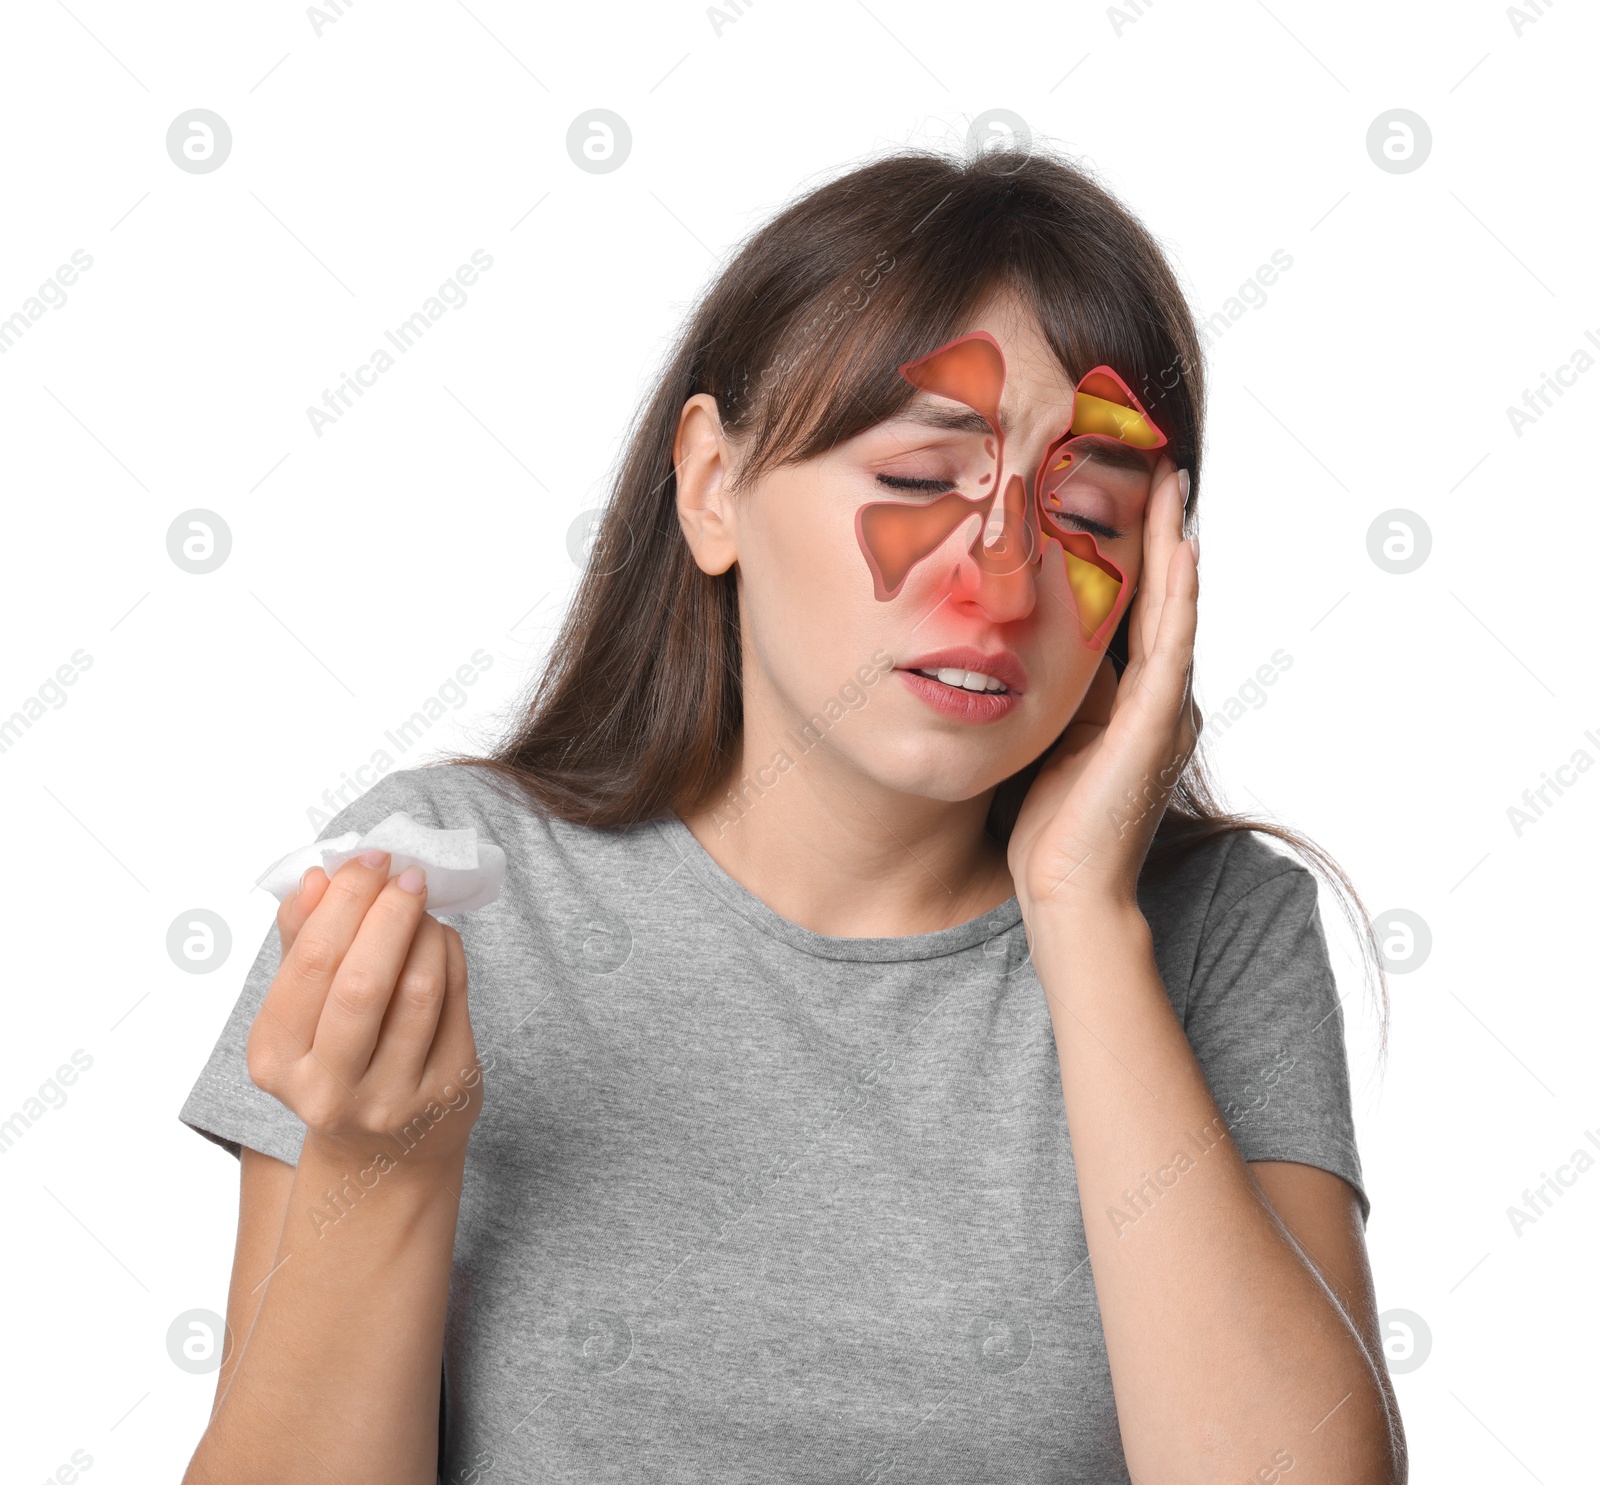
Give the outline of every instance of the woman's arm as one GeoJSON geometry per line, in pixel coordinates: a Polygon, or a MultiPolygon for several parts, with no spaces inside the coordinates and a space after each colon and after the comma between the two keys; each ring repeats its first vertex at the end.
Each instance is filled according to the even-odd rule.
{"type": "Polygon", "coordinates": [[[356,1193],[355,1170],[336,1153],[315,1149],[311,1138],[294,1168],[249,1149],[242,1151],[240,1229],[227,1308],[234,1349],[221,1370],[214,1414],[184,1477],[185,1485],[251,1485],[268,1481],[365,1480],[432,1485],[437,1476],[440,1357],[462,1160],[457,1160],[451,1190],[448,1176],[387,1174],[319,1236],[311,1214],[339,1214],[323,1195],[347,1182],[356,1193]]]}
{"type": "Polygon", "coordinates": [[[466,967],[458,935],[424,914],[416,883],[386,882],[387,859],[348,862],[331,882],[318,871],[279,912],[282,964],[250,1033],[251,1078],[299,1114],[307,1129],[297,1165],[242,1150],[240,1223],[228,1305],[231,1348],[220,1373],[216,1406],[185,1476],[186,1485],[365,1480],[431,1485],[437,1476],[440,1358],[467,1135],[481,1105],[481,1083],[466,1005],[466,967]]]}
{"type": "MultiPolygon", "coordinates": [[[[1135,1485],[1275,1485],[1289,1469],[1343,1485],[1403,1485],[1407,1475],[1403,1435],[1377,1358],[1261,1189],[1236,1147],[1162,981],[1136,889],[1155,830],[1196,745],[1200,723],[1191,688],[1199,586],[1197,545],[1182,538],[1188,479],[1164,460],[1158,465],[1145,522],[1139,586],[1131,611],[1128,666],[1119,679],[1109,659],[1029,790],[1007,848],[1036,970],[1050,1009],[1093,1275],[1105,1333],[1126,1459],[1135,1485]]],[[[1335,1219],[1315,1202],[1326,1247],[1335,1219]]]]}
{"type": "Polygon", "coordinates": [[[1386,1360],[1358,1193],[1342,1178],[1319,1168],[1294,1161],[1258,1160],[1248,1164],[1254,1177],[1297,1245],[1327,1285],[1362,1339],[1385,1394],[1397,1450],[1404,1455],[1406,1446],[1394,1385],[1386,1360]]]}
{"type": "Polygon", "coordinates": [[[1159,976],[1148,925],[1138,910],[1071,898],[1034,909],[1028,927],[1035,966],[1050,1006],[1088,1244],[1129,1470],[1135,1483],[1235,1485],[1307,1466],[1304,1478],[1353,1485],[1394,1485],[1405,1480],[1404,1447],[1376,1362],[1339,1303],[1298,1248],[1234,1144],[1159,976]]]}

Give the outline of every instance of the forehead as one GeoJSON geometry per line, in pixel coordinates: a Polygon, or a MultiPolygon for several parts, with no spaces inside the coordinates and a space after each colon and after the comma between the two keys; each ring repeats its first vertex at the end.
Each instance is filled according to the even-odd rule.
{"type": "MultiPolygon", "coordinates": [[[[982,436],[992,432],[988,419],[974,408],[919,390],[902,411],[884,425],[902,423],[982,436]]],[[[1072,443],[1082,456],[1112,467],[1149,471],[1159,458],[1159,451],[1142,449],[1105,435],[1085,435],[1072,443]]],[[[1066,430],[1072,409],[1071,400],[1059,404],[1050,403],[1042,413],[1051,424],[1048,431],[1053,436],[1066,430]]],[[[1016,430],[1017,408],[1013,401],[1002,400],[999,411],[1000,431],[1008,437],[1016,430]]]]}

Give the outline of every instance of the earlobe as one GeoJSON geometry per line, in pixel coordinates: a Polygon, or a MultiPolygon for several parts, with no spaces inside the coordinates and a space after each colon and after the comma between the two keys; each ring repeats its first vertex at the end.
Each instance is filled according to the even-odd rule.
{"type": "Polygon", "coordinates": [[[727,446],[715,400],[702,392],[690,398],[683,409],[674,446],[677,510],[680,526],[697,565],[708,576],[726,572],[737,559],[732,503],[726,492],[727,446]]]}

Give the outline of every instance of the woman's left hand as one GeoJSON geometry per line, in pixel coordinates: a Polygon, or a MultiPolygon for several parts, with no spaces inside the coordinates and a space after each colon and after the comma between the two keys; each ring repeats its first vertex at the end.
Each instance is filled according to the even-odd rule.
{"type": "Polygon", "coordinates": [[[1132,603],[1128,665],[1119,684],[1110,656],[1105,656],[1078,711],[1030,787],[1008,845],[1008,864],[1026,919],[1075,903],[1135,905],[1137,879],[1166,803],[1197,743],[1201,722],[1192,698],[1192,665],[1198,594],[1197,546],[1181,536],[1189,477],[1164,458],[1157,467],[1145,523],[1140,584],[1132,603]]]}

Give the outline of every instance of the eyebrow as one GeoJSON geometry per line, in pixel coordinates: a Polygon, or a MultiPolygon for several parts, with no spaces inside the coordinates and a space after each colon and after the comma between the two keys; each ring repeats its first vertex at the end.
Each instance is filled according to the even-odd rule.
{"type": "MultiPolygon", "coordinates": [[[[989,435],[992,431],[988,420],[977,409],[939,404],[926,400],[925,394],[918,394],[894,420],[913,423],[952,431],[989,435]]],[[[1084,442],[1074,439],[1075,449],[1084,459],[1123,469],[1149,470],[1152,461],[1146,456],[1151,452],[1101,434],[1079,436],[1084,442]]],[[[1000,427],[1003,434],[1011,433],[1011,423],[1003,406],[1000,412],[1000,427]]]]}
{"type": "MultiPolygon", "coordinates": [[[[990,434],[992,430],[988,419],[975,409],[960,405],[950,406],[932,403],[919,393],[894,420],[909,422],[954,431],[990,434]]],[[[1001,432],[1010,435],[1012,422],[1001,408],[999,423],[1001,432]]]]}
{"type": "Polygon", "coordinates": [[[1113,439],[1106,435],[1084,435],[1072,440],[1073,450],[1085,464],[1092,462],[1112,467],[1147,472],[1153,468],[1155,450],[1142,450],[1130,444],[1113,439]]]}

